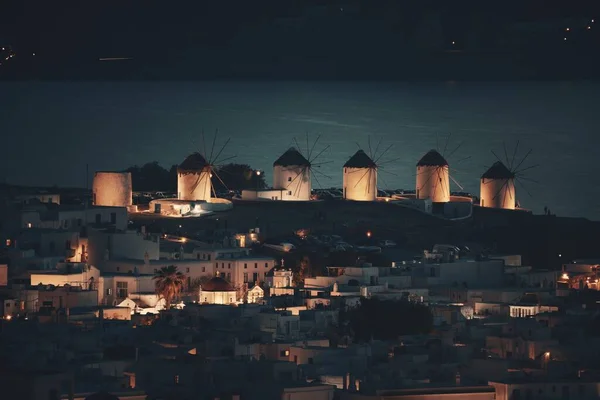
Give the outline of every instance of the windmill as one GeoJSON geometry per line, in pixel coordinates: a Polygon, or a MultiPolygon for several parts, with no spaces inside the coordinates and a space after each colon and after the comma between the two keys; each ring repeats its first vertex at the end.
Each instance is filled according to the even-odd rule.
{"type": "Polygon", "coordinates": [[[525,172],[538,166],[539,165],[533,165],[526,167],[524,165],[532,151],[531,149],[519,160],[518,153],[519,142],[517,142],[510,158],[505,144],[503,144],[505,159],[501,160],[496,153],[492,151],[497,160],[481,177],[480,192],[480,207],[507,209],[513,210],[519,207],[516,197],[515,183],[517,183],[528,193],[522,181],[526,181],[537,182],[525,176],[525,172]]]}
{"type": "Polygon", "coordinates": [[[215,177],[225,186],[222,180],[217,173],[216,169],[222,163],[235,157],[236,156],[221,158],[223,152],[230,140],[229,138],[215,153],[216,139],[217,141],[218,131],[216,131],[212,141],[212,146],[208,155],[205,139],[204,132],[202,132],[203,152],[195,152],[191,154],[177,167],[178,182],[178,199],[181,200],[193,201],[200,200],[208,201],[213,193],[216,195],[212,183],[212,178],[215,177]]]}
{"type": "MultiPolygon", "coordinates": [[[[429,150],[416,164],[416,199],[430,199],[435,203],[442,203],[450,201],[450,183],[451,179],[462,191],[463,187],[450,175],[450,167],[447,158],[452,157],[464,143],[462,142],[453,150],[446,154],[451,134],[446,138],[446,142],[441,152],[439,150],[439,145],[434,149],[429,150]]],[[[471,157],[467,157],[457,161],[460,162],[471,157]]]]}
{"type": "Polygon", "coordinates": [[[388,146],[380,153],[378,153],[381,143],[381,138],[374,150],[372,150],[370,136],[368,139],[369,155],[357,144],[359,150],[343,165],[343,195],[344,199],[356,201],[372,201],[376,200],[378,193],[377,184],[379,171],[391,173],[383,170],[385,164],[395,161],[398,159],[381,161],[393,145],[388,146]]]}
{"type": "Polygon", "coordinates": [[[311,199],[312,185],[312,177],[318,182],[317,174],[328,177],[316,168],[328,163],[331,161],[317,162],[319,158],[331,146],[327,146],[315,154],[315,148],[320,138],[320,134],[310,146],[309,142],[308,133],[306,136],[306,150],[304,155],[299,149],[301,148],[296,138],[294,138],[295,147],[291,147],[278,158],[273,164],[273,188],[284,191],[281,197],[282,200],[303,201],[307,201],[311,199]]]}

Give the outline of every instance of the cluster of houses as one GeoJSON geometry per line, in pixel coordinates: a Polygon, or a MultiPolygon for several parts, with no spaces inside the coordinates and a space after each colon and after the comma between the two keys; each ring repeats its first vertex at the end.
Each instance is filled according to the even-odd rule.
{"type": "Polygon", "coordinates": [[[596,399],[600,394],[599,337],[591,325],[598,312],[597,290],[599,261],[589,260],[565,264],[563,271],[533,269],[522,264],[520,255],[474,254],[452,245],[437,245],[417,257],[399,257],[390,252],[386,266],[359,260],[351,265],[329,265],[323,275],[304,277],[301,283],[283,260],[254,253],[249,246],[258,239],[258,229],[243,230],[210,244],[182,237],[130,229],[127,207],[61,205],[59,196],[39,195],[3,199],[1,232],[5,261],[0,267],[0,343],[3,365],[0,381],[13,398],[26,399],[252,399],[327,400],[406,399],[596,399]],[[343,326],[342,311],[358,307],[364,297],[426,304],[432,315],[433,329],[429,334],[402,336],[394,340],[357,341],[343,326]],[[155,290],[156,276],[165,267],[173,265],[185,276],[185,290],[168,308],[164,297],[155,290]]]}

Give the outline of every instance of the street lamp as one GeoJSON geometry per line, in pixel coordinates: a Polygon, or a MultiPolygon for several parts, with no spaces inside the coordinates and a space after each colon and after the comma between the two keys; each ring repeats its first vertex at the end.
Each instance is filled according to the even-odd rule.
{"type": "Polygon", "coordinates": [[[258,192],[259,186],[259,178],[261,174],[261,171],[260,170],[256,170],[256,177],[257,175],[256,182],[256,189],[258,192]]]}

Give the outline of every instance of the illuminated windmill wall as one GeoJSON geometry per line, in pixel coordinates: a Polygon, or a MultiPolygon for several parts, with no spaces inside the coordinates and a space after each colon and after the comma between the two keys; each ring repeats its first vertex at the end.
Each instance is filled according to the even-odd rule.
{"type": "Polygon", "coordinates": [[[99,206],[128,207],[132,205],[132,178],[130,172],[117,172],[99,171],[94,174],[93,183],[93,204],[99,206]]]}
{"type": "Polygon", "coordinates": [[[517,158],[519,143],[518,141],[510,158],[505,144],[504,151],[505,159],[501,160],[493,150],[492,154],[496,157],[497,161],[482,175],[480,187],[480,207],[506,209],[514,210],[519,207],[515,185],[517,183],[529,194],[522,181],[538,182],[525,176],[525,172],[539,165],[534,165],[523,167],[524,164],[533,150],[529,150],[519,161],[517,158]]]}
{"type": "Polygon", "coordinates": [[[306,201],[310,200],[312,188],[311,183],[311,164],[296,148],[292,147],[279,157],[273,164],[273,188],[278,189],[287,190],[287,194],[286,198],[293,200],[306,201]]]}
{"type": "Polygon", "coordinates": [[[497,161],[482,175],[480,189],[480,206],[483,207],[509,209],[513,210],[516,206],[514,175],[501,161],[497,161]]]}
{"type": "Polygon", "coordinates": [[[225,142],[218,152],[214,151],[217,139],[218,131],[216,131],[212,141],[212,145],[208,159],[205,154],[207,154],[204,134],[202,131],[202,139],[204,150],[203,154],[196,152],[188,156],[177,168],[178,182],[178,199],[188,201],[202,200],[207,201],[211,199],[211,192],[217,197],[212,184],[212,178],[217,179],[225,186],[217,171],[219,164],[236,157],[234,156],[220,159],[221,155],[231,139],[229,139],[225,142]]]}
{"type": "Polygon", "coordinates": [[[296,138],[293,139],[297,147],[291,147],[274,162],[273,167],[273,188],[282,191],[281,195],[275,196],[279,199],[289,201],[306,201],[311,200],[312,188],[312,178],[319,184],[317,174],[330,178],[317,169],[324,164],[330,163],[332,161],[317,162],[317,160],[330,146],[324,148],[315,155],[315,148],[320,138],[320,134],[310,146],[309,142],[309,138],[307,133],[306,138],[306,151],[303,155],[300,150],[300,146],[296,138]]]}
{"type": "Polygon", "coordinates": [[[416,178],[416,197],[419,199],[431,199],[432,202],[450,202],[450,180],[449,165],[445,158],[436,150],[432,149],[423,156],[416,165],[417,169],[416,178]]]}
{"type": "Polygon", "coordinates": [[[344,164],[343,171],[343,193],[344,199],[356,201],[372,201],[376,200],[377,194],[377,165],[363,150],[359,150],[344,164]]]}
{"type": "Polygon", "coordinates": [[[207,160],[200,153],[196,152],[187,157],[177,168],[178,181],[177,183],[179,200],[187,200],[191,201],[200,200],[207,200],[211,198],[211,167],[207,160]]]}

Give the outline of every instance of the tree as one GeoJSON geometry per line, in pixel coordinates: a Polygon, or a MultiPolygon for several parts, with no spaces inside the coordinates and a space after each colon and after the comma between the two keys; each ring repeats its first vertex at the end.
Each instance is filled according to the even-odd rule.
{"type": "Polygon", "coordinates": [[[308,256],[304,256],[299,262],[296,270],[293,275],[293,282],[296,287],[300,287],[304,284],[304,279],[311,276],[310,273],[311,266],[310,265],[310,260],[308,256]]]}
{"type": "Polygon", "coordinates": [[[433,326],[433,317],[428,307],[424,305],[407,301],[393,300],[381,300],[375,297],[370,299],[366,298],[361,299],[360,305],[340,315],[340,319],[344,318],[354,333],[356,341],[369,341],[371,338],[385,340],[394,340],[403,335],[422,334],[426,334],[430,332],[433,326]]]}
{"type": "Polygon", "coordinates": [[[266,186],[264,174],[257,175],[256,170],[245,164],[237,164],[231,163],[220,166],[216,171],[218,177],[213,176],[212,182],[216,191],[222,191],[227,189],[232,190],[254,189],[259,188],[259,189],[267,187],[266,186]]]}
{"type": "Polygon", "coordinates": [[[166,308],[169,309],[173,300],[178,297],[184,287],[186,278],[185,275],[178,271],[177,265],[170,265],[161,268],[153,279],[155,283],[156,292],[160,297],[165,299],[166,303],[166,308]]]}
{"type": "Polygon", "coordinates": [[[156,160],[145,164],[140,167],[136,165],[128,168],[125,172],[130,172],[132,177],[132,185],[134,190],[139,191],[154,191],[158,190],[169,191],[176,191],[177,179],[176,170],[177,166],[173,166],[170,170],[163,168],[156,160]]]}

